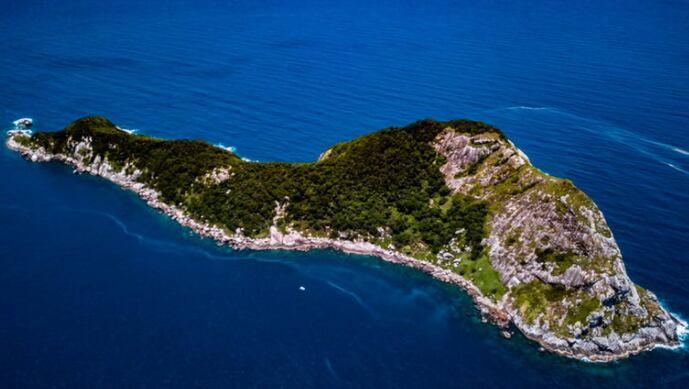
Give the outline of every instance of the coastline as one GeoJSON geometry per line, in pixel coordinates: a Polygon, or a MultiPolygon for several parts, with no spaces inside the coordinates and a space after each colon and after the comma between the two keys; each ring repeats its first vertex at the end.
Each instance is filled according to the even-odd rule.
{"type": "Polygon", "coordinates": [[[106,160],[85,164],[78,152],[75,156],[48,153],[41,148],[33,149],[16,142],[15,137],[22,133],[8,133],[7,147],[20,153],[24,158],[33,162],[59,161],[74,167],[74,173],[86,173],[104,178],[125,189],[133,191],[151,207],[158,210],[202,237],[212,238],[219,245],[227,245],[235,249],[266,250],[289,250],[306,251],[314,249],[332,249],[351,254],[373,256],[389,262],[408,266],[425,272],[438,280],[459,286],[468,293],[484,320],[492,322],[505,331],[511,321],[525,337],[539,344],[543,349],[559,355],[588,362],[607,362],[625,358],[658,347],[675,349],[683,347],[682,337],[686,334],[688,324],[671,315],[677,324],[680,341],[675,344],[666,344],[649,340],[645,343],[638,342],[628,348],[609,354],[575,352],[560,338],[530,330],[530,326],[522,321],[518,311],[511,306],[506,296],[497,303],[485,297],[473,283],[456,273],[433,264],[379,246],[369,242],[306,236],[297,231],[292,230],[286,233],[280,232],[274,224],[271,228],[269,236],[264,238],[248,238],[239,231],[232,234],[221,228],[200,222],[187,215],[184,211],[159,199],[159,193],[146,185],[136,181],[140,173],[125,174],[126,167],[117,172],[106,160]]]}
{"type": "Polygon", "coordinates": [[[23,157],[33,162],[43,162],[58,161],[63,162],[75,168],[74,173],[86,173],[101,177],[125,189],[133,191],[151,207],[165,214],[181,225],[190,229],[199,236],[212,239],[220,245],[226,245],[238,250],[283,250],[306,251],[314,249],[331,249],[350,254],[373,256],[392,263],[400,264],[424,271],[439,280],[459,286],[469,294],[484,318],[505,329],[510,322],[503,308],[483,295],[473,283],[454,272],[400,253],[396,251],[383,248],[368,242],[305,236],[295,231],[283,235],[273,226],[269,237],[257,239],[238,234],[229,235],[223,229],[196,221],[179,208],[160,201],[158,192],[135,180],[131,176],[114,171],[105,161],[98,169],[85,165],[75,158],[61,154],[50,154],[31,149],[15,142],[11,133],[6,143],[9,148],[20,153],[23,157]]]}

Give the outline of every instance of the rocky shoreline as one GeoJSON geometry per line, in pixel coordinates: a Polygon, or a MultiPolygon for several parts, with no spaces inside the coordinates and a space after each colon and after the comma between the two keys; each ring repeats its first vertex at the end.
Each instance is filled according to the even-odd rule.
{"type": "Polygon", "coordinates": [[[228,234],[221,228],[199,222],[185,214],[183,210],[159,200],[159,193],[136,180],[137,174],[129,175],[116,171],[106,162],[89,166],[85,165],[82,160],[62,154],[50,154],[42,150],[35,150],[17,143],[11,134],[6,143],[9,148],[18,152],[26,159],[35,162],[59,161],[70,165],[75,168],[74,173],[83,173],[99,176],[139,195],[149,206],[162,212],[200,236],[213,239],[220,245],[227,245],[235,249],[268,250],[287,250],[306,251],[314,249],[332,249],[351,254],[375,256],[389,262],[412,267],[423,271],[444,282],[455,284],[467,291],[484,318],[506,329],[509,319],[503,308],[481,294],[479,289],[469,281],[457,274],[437,266],[367,242],[305,236],[296,231],[291,231],[284,235],[274,226],[270,228],[270,237],[259,239],[249,238],[240,233],[228,234]]]}
{"type": "Polygon", "coordinates": [[[43,148],[29,148],[15,139],[26,134],[19,132],[9,132],[6,143],[9,148],[18,152],[25,158],[33,162],[59,161],[72,166],[75,173],[85,173],[102,177],[139,195],[150,206],[164,213],[201,236],[213,239],[220,245],[227,245],[235,249],[268,250],[293,250],[306,251],[314,249],[332,249],[352,254],[374,256],[392,263],[400,264],[424,271],[439,280],[459,286],[469,294],[484,320],[492,322],[502,329],[503,336],[510,338],[508,328],[511,321],[527,338],[538,343],[543,349],[563,356],[591,362],[606,362],[625,358],[657,347],[676,348],[682,346],[679,338],[686,330],[686,324],[671,315],[669,321],[664,318],[662,324],[670,327],[662,328],[663,334],[648,334],[642,337],[618,338],[612,345],[607,338],[602,338],[599,343],[587,341],[571,343],[534,324],[526,323],[517,309],[510,304],[509,295],[496,302],[484,296],[474,284],[457,273],[441,267],[362,240],[333,239],[320,237],[306,236],[295,230],[282,232],[275,226],[271,226],[269,236],[257,239],[244,236],[240,230],[230,233],[221,228],[200,222],[192,218],[181,209],[162,201],[158,192],[137,180],[142,173],[127,166],[117,171],[106,161],[97,156],[89,163],[85,162],[87,153],[79,153],[83,149],[88,150],[90,145],[86,142],[75,144],[72,155],[47,153],[43,148]],[[674,340],[664,334],[675,333],[674,340]]]}

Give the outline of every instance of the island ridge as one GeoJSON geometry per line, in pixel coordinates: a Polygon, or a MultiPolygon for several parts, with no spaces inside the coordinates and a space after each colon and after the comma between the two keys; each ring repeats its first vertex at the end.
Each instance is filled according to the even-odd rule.
{"type": "Polygon", "coordinates": [[[313,163],[249,162],[229,151],[197,140],[163,140],[126,132],[101,116],[78,119],[59,132],[10,131],[6,145],[32,161],[62,161],[75,167],[75,171],[98,175],[140,194],[148,203],[199,234],[239,249],[296,249],[331,248],[351,253],[371,255],[420,269],[467,290],[485,318],[506,329],[509,323],[546,349],[566,356],[593,361],[611,361],[659,346],[676,347],[686,326],[661,306],[654,294],[633,283],[627,276],[619,248],[598,206],[568,180],[551,177],[532,166],[527,157],[499,130],[483,123],[466,120],[443,122],[423,120],[401,128],[387,128],[329,148],[313,163]]]}

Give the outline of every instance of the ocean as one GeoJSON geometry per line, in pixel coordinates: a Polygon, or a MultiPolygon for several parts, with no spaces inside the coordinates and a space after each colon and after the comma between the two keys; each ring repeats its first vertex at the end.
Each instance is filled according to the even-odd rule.
{"type": "MultiPolygon", "coordinates": [[[[36,130],[58,130],[81,115],[102,114],[122,127],[163,138],[196,138],[233,147],[244,158],[263,161],[311,161],[330,145],[388,126],[404,125],[421,118],[482,120],[499,127],[546,173],[569,178],[601,207],[621,248],[628,273],[635,282],[655,292],[669,311],[689,319],[689,4],[685,1],[443,1],[415,2],[371,1],[270,1],[102,2],[46,1],[0,2],[0,127],[9,129],[16,118],[33,117],[36,130]]],[[[95,177],[77,176],[60,164],[31,164],[4,147],[0,149],[0,387],[29,387],[301,387],[335,388],[344,387],[689,387],[689,353],[685,350],[657,350],[610,364],[590,364],[539,352],[537,345],[518,335],[506,341],[492,325],[482,323],[465,292],[418,272],[371,258],[321,250],[307,253],[234,251],[203,240],[148,207],[133,194],[95,177]]]]}

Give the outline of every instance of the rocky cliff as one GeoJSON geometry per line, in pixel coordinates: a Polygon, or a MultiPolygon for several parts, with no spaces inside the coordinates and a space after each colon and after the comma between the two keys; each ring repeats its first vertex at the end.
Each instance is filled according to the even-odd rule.
{"type": "Polygon", "coordinates": [[[58,132],[32,135],[17,130],[8,134],[7,145],[32,161],[59,160],[75,167],[75,171],[98,175],[134,191],[150,204],[198,233],[239,249],[294,249],[331,248],[358,254],[367,254],[420,269],[467,290],[484,316],[506,329],[509,322],[545,349],[567,356],[594,361],[611,361],[658,346],[677,347],[685,326],[662,307],[653,293],[634,284],[627,276],[618,246],[601,212],[587,196],[567,180],[551,177],[532,166],[527,157],[496,128],[472,121],[444,122],[422,121],[401,129],[388,129],[327,149],[315,163],[297,165],[244,162],[229,152],[197,141],[166,141],[129,134],[101,118],[85,118],[58,132]]]}
{"type": "Polygon", "coordinates": [[[500,302],[513,322],[527,337],[536,340],[548,349],[566,355],[604,361],[635,353],[655,345],[677,345],[681,323],[661,307],[654,294],[634,284],[626,274],[620,251],[602,213],[590,199],[569,181],[552,177],[539,171],[530,164],[526,156],[507,140],[484,135],[467,136],[449,128],[435,140],[434,148],[448,160],[441,168],[448,186],[454,191],[466,193],[490,201],[492,209],[489,222],[489,233],[485,240],[492,265],[509,291],[500,302]]]}

